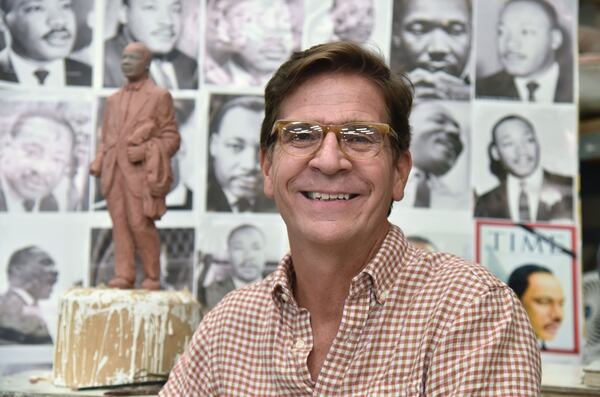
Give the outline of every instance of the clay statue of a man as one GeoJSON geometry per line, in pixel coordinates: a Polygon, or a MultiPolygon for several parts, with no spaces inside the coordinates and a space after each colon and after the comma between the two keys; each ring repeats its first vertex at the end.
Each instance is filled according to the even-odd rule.
{"type": "Polygon", "coordinates": [[[168,91],[159,87],[148,77],[151,58],[151,51],[141,43],[134,42],[127,45],[122,54],[121,69],[127,81],[117,92],[108,97],[104,113],[101,138],[96,159],[90,164],[90,173],[101,178],[101,186],[113,224],[112,234],[115,254],[115,276],[109,283],[110,288],[133,288],[136,279],[135,252],[140,257],[145,275],[140,287],[153,290],[160,289],[160,240],[154,222],[166,212],[165,197],[169,190],[172,180],[170,160],[179,147],[180,139],[175,118],[175,110],[172,98],[168,91]]]}

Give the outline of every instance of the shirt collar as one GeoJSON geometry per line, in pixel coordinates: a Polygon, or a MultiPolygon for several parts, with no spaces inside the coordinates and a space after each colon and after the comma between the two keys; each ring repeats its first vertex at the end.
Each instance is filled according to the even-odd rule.
{"type": "Polygon", "coordinates": [[[144,77],[142,77],[142,78],[133,82],[127,82],[123,85],[123,89],[126,91],[139,91],[141,88],[146,82],[148,80],[148,76],[144,77]]]}
{"type": "Polygon", "coordinates": [[[27,306],[31,306],[35,305],[36,302],[34,298],[25,290],[21,288],[15,287],[11,287],[11,290],[16,294],[24,301],[27,306]]]}
{"type": "Polygon", "coordinates": [[[515,83],[517,86],[521,99],[527,101],[529,94],[527,87],[527,83],[534,82],[539,84],[535,94],[536,102],[541,103],[553,103],[556,89],[560,72],[560,67],[555,61],[548,69],[533,78],[529,77],[515,77],[515,83]]]}
{"type": "MultiPolygon", "coordinates": [[[[401,267],[405,262],[404,257],[406,252],[407,242],[400,228],[391,224],[388,232],[377,252],[366,265],[352,280],[349,295],[359,294],[364,288],[371,287],[378,302],[383,304],[388,297],[388,293],[396,279],[401,267]]],[[[271,277],[271,293],[275,301],[295,302],[292,285],[295,278],[291,254],[287,253],[271,277]]]]}

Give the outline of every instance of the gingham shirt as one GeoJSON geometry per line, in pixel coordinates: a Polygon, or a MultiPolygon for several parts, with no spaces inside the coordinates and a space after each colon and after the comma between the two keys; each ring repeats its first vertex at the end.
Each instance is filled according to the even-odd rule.
{"type": "Polygon", "coordinates": [[[408,243],[399,228],[392,226],[376,255],[352,281],[337,334],[316,381],[312,381],[306,364],[313,342],[309,311],[297,306],[291,287],[293,272],[292,257],[285,256],[277,270],[260,283],[232,292],[204,318],[186,350],[173,369],[160,396],[490,396],[537,396],[540,392],[540,358],[536,340],[525,313],[513,292],[480,265],[473,264],[448,254],[425,252],[408,243]]]}

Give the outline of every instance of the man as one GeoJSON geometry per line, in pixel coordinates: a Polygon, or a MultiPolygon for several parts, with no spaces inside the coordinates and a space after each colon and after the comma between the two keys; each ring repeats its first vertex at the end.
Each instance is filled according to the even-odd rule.
{"type": "Polygon", "coordinates": [[[13,124],[11,129],[7,134],[7,141],[0,154],[0,211],[8,211],[13,213],[39,211],[59,211],[59,202],[54,193],[55,189],[67,174],[69,169],[73,166],[75,146],[75,134],[70,124],[63,118],[49,112],[32,111],[21,113],[13,124]]]}
{"type": "Polygon", "coordinates": [[[330,11],[330,15],[333,23],[333,32],[334,36],[331,40],[344,40],[353,41],[359,43],[364,43],[368,41],[372,33],[375,21],[373,0],[334,0],[330,11]]]}
{"type": "Polygon", "coordinates": [[[569,221],[573,219],[573,177],[558,175],[545,170],[540,165],[540,147],[533,124],[523,117],[516,115],[509,115],[500,119],[494,126],[492,130],[492,141],[488,148],[488,155],[490,159],[490,170],[499,180],[501,184],[477,198],[474,213],[476,217],[503,218],[510,219],[516,222],[525,222],[563,220],[569,221]]]}
{"type": "Polygon", "coordinates": [[[259,162],[259,137],[251,132],[253,127],[259,128],[264,114],[264,103],[261,97],[235,97],[226,101],[216,112],[210,124],[211,133],[209,147],[210,162],[209,166],[207,196],[207,211],[228,212],[272,212],[276,210],[274,202],[268,199],[260,192],[261,176],[259,162]]]}
{"type": "Polygon", "coordinates": [[[73,49],[76,36],[76,25],[75,16],[70,0],[1,0],[0,5],[0,11],[5,32],[10,36],[4,40],[11,44],[0,52],[0,80],[18,83],[25,86],[34,87],[42,86],[49,87],[61,87],[66,85],[83,86],[91,86],[91,68],[85,64],[68,57],[73,49]]]}
{"type": "Polygon", "coordinates": [[[156,86],[149,78],[150,50],[141,43],[134,42],[127,45],[123,51],[122,70],[128,82],[107,99],[102,126],[102,135],[96,159],[90,166],[90,173],[101,178],[102,193],[106,199],[113,226],[112,232],[115,252],[115,277],[109,283],[110,288],[132,288],[136,280],[135,251],[140,256],[146,278],[141,283],[141,288],[154,290],[160,288],[160,240],[154,222],[166,212],[165,197],[172,183],[171,158],[179,147],[180,139],[175,118],[175,108],[169,92],[156,86]]]}
{"type": "Polygon", "coordinates": [[[503,6],[499,19],[497,33],[497,49],[502,69],[495,73],[477,80],[476,85],[476,93],[478,97],[500,97],[508,99],[543,103],[564,102],[573,102],[572,58],[568,55],[564,62],[560,62],[559,52],[566,54],[562,49],[566,44],[566,37],[561,29],[556,11],[550,2],[543,0],[510,0],[503,6]]]}
{"type": "Polygon", "coordinates": [[[214,24],[215,32],[206,36],[212,39],[219,31],[221,36],[214,38],[221,43],[218,47],[213,43],[207,42],[208,48],[218,49],[218,54],[209,54],[212,62],[207,62],[205,73],[207,82],[222,85],[264,85],[274,71],[292,52],[295,46],[293,34],[293,20],[289,6],[285,0],[214,0],[212,6],[208,10],[209,14],[207,18],[214,24]]]}
{"type": "Polygon", "coordinates": [[[52,293],[58,274],[54,261],[47,252],[36,246],[27,246],[14,252],[9,259],[7,270],[9,288],[7,292],[0,296],[0,345],[7,344],[51,344],[52,342],[46,323],[42,316],[38,301],[48,299],[52,293]]]}
{"type": "Polygon", "coordinates": [[[411,123],[413,135],[413,144],[411,150],[413,162],[413,168],[406,185],[404,203],[419,208],[432,208],[449,209],[466,208],[468,201],[468,192],[464,189],[460,191],[449,186],[443,181],[443,177],[449,172],[456,163],[463,150],[463,140],[461,127],[446,107],[436,101],[426,101],[415,106],[411,114],[411,123]]]}
{"type": "Polygon", "coordinates": [[[394,2],[394,22],[393,26],[391,64],[393,69],[406,72],[415,87],[415,95],[421,99],[445,99],[468,100],[470,93],[468,63],[471,46],[472,27],[471,18],[472,13],[470,0],[402,0],[394,2]]]}
{"type": "Polygon", "coordinates": [[[563,319],[564,295],[562,288],[558,279],[548,268],[535,264],[525,264],[516,268],[511,274],[507,282],[508,286],[511,287],[522,303],[528,315],[535,333],[541,343],[542,350],[546,350],[546,343],[555,339],[563,319]]]}
{"type": "Polygon", "coordinates": [[[153,57],[150,67],[150,75],[156,84],[167,89],[196,89],[198,85],[198,77],[197,62],[176,48],[177,43],[182,33],[182,0],[124,0],[118,15],[120,24],[116,36],[106,41],[105,48],[104,87],[118,87],[124,83],[124,79],[119,68],[122,51],[128,43],[135,41],[144,43],[151,50],[153,57]]]}
{"type": "Polygon", "coordinates": [[[425,252],[408,243],[400,229],[386,221],[391,203],[400,199],[411,167],[408,116],[413,96],[407,83],[389,70],[382,59],[350,41],[319,45],[293,55],[275,74],[265,89],[266,114],[261,130],[261,158],[265,193],[274,199],[287,227],[290,250],[277,269],[261,282],[233,291],[205,316],[187,349],[175,366],[161,395],[394,395],[461,396],[473,394],[539,396],[540,364],[535,337],[519,301],[507,287],[482,267],[446,254],[425,252]]]}
{"type": "Polygon", "coordinates": [[[231,275],[221,280],[216,281],[207,286],[204,292],[204,302],[209,310],[217,305],[225,295],[233,290],[252,283],[260,281],[263,277],[263,272],[266,266],[265,249],[265,237],[262,231],[253,225],[244,224],[237,227],[230,232],[227,241],[227,247],[229,262],[231,266],[231,275]]]}

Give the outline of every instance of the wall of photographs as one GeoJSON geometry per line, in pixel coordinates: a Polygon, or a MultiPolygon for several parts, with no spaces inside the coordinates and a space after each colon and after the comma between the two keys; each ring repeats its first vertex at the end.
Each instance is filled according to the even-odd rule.
{"type": "Polygon", "coordinates": [[[357,41],[381,53],[395,70],[404,70],[416,86],[416,103],[412,116],[414,165],[403,201],[395,205],[390,218],[416,243],[482,262],[518,291],[524,277],[531,281],[521,295],[540,341],[544,360],[579,361],[584,350],[595,351],[592,342],[582,339],[581,280],[578,255],[577,162],[577,80],[575,62],[577,2],[569,0],[525,1],[485,0],[168,0],[156,1],[84,0],[69,2],[42,0],[39,7],[30,7],[26,1],[3,2],[5,15],[0,50],[0,365],[2,373],[50,365],[59,297],[73,285],[97,286],[111,279],[114,254],[110,219],[97,180],[88,175],[88,165],[94,157],[105,101],[122,83],[119,61],[120,51],[132,38],[145,42],[155,55],[150,70],[156,83],[171,89],[183,144],[171,163],[176,177],[167,199],[168,212],[158,223],[161,240],[161,280],[166,289],[188,289],[202,301],[212,306],[226,291],[270,272],[287,249],[286,231],[272,201],[263,196],[257,154],[259,126],[263,115],[262,90],[270,75],[292,52],[321,42],[344,39],[357,41]]]}

